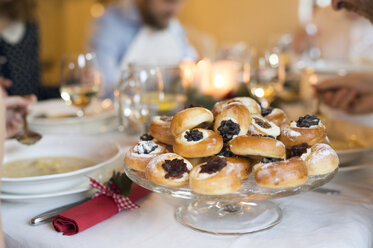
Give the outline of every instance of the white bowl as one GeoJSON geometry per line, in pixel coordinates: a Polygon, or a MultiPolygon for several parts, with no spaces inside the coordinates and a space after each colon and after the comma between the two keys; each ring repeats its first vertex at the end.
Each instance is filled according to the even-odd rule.
{"type": "Polygon", "coordinates": [[[119,146],[113,142],[105,141],[92,137],[85,136],[53,135],[44,135],[42,139],[34,145],[30,146],[24,146],[14,140],[9,140],[5,142],[5,151],[3,164],[17,160],[32,158],[51,157],[59,157],[63,156],[84,158],[95,161],[94,165],[86,168],[70,172],[64,173],[41,176],[17,178],[2,178],[2,192],[14,194],[38,194],[64,191],[83,184],[88,185],[89,181],[87,176],[91,176],[101,181],[107,181],[110,177],[114,170],[120,170],[123,166],[122,157],[119,146]]]}
{"type": "Polygon", "coordinates": [[[28,116],[29,124],[31,130],[44,134],[93,134],[106,132],[116,129],[118,125],[117,112],[111,100],[107,99],[101,101],[97,100],[91,103],[86,110],[87,116],[81,117],[67,117],[70,116],[74,116],[78,110],[77,108],[66,104],[64,101],[57,99],[37,102],[33,107],[32,113],[28,116]],[[49,118],[40,118],[40,115],[49,116],[49,118]],[[68,116],[66,117],[60,117],[62,116],[68,116]]]}

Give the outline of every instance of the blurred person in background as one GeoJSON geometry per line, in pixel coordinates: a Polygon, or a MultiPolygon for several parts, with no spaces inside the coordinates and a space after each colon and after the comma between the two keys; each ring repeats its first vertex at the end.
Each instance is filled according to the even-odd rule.
{"type": "Polygon", "coordinates": [[[35,10],[36,4],[34,0],[1,0],[0,3],[0,85],[6,86],[6,90],[9,95],[26,95],[33,94],[40,98],[42,95],[42,91],[40,75],[39,45],[38,28],[36,21],[35,10]]]}
{"type": "Polygon", "coordinates": [[[6,91],[6,87],[8,87],[8,84],[4,84],[4,82],[10,83],[5,80],[0,82],[0,95],[2,98],[2,104],[0,107],[5,109],[5,118],[0,120],[1,121],[5,121],[6,132],[5,133],[5,137],[8,138],[14,137],[16,134],[20,132],[23,127],[23,118],[22,120],[23,115],[29,113],[32,104],[36,102],[36,98],[34,95],[20,96],[8,96],[6,91]]]}
{"type": "MultiPolygon", "coordinates": [[[[323,103],[335,109],[339,109],[352,114],[362,114],[373,113],[373,73],[371,74],[352,74],[323,81],[315,87],[319,98],[320,98],[323,103]]],[[[359,15],[363,16],[368,19],[373,23],[373,0],[332,0],[332,5],[335,10],[347,9],[347,10],[352,11],[359,15]]]]}
{"type": "Polygon", "coordinates": [[[150,65],[154,64],[163,65],[176,65],[185,58],[195,59],[197,55],[195,51],[188,41],[181,25],[176,18],[176,16],[182,6],[183,0],[122,0],[107,9],[103,16],[95,22],[95,31],[90,44],[91,49],[96,53],[104,78],[105,86],[105,96],[112,97],[113,92],[120,75],[120,71],[125,68],[129,63],[150,65]]]}
{"type": "Polygon", "coordinates": [[[330,5],[324,6],[314,5],[307,8],[312,8],[312,17],[295,33],[292,46],[297,54],[307,54],[314,45],[319,49],[319,54],[320,58],[327,61],[338,61],[358,63],[373,63],[373,27],[368,20],[352,12],[340,11],[342,12],[335,12],[330,5]]]}
{"type": "MultiPolygon", "coordinates": [[[[0,94],[0,168],[2,168],[3,157],[4,149],[5,131],[5,108],[2,94],[0,94]]],[[[0,218],[0,247],[4,247],[3,236],[1,224],[1,216],[0,218]]],[[[1,190],[1,183],[0,185],[0,192],[1,190]]],[[[2,177],[1,173],[0,171],[0,176],[2,177]]]]}

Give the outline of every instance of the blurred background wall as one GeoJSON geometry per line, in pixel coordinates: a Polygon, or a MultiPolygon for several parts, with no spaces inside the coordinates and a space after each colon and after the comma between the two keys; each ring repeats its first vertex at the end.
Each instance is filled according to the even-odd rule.
{"type": "MultiPolygon", "coordinates": [[[[196,42],[196,37],[205,37],[207,47],[213,50],[217,46],[244,41],[260,50],[268,46],[270,42],[283,33],[294,31],[298,25],[298,0],[192,0],[185,0],[185,4],[180,16],[180,21],[186,26],[192,42],[196,42]]],[[[90,24],[93,19],[102,16],[105,6],[116,1],[110,0],[38,0],[38,9],[41,31],[41,47],[43,67],[43,80],[46,85],[58,85],[59,62],[62,54],[84,51],[86,42],[91,30],[90,24]]]]}

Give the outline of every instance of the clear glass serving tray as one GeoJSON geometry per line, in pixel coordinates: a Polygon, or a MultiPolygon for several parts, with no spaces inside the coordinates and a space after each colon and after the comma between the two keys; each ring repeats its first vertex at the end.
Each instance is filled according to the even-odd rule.
{"type": "Polygon", "coordinates": [[[240,189],[234,193],[223,195],[203,195],[194,193],[188,186],[184,187],[169,187],[155,184],[145,178],[145,174],[131,169],[125,165],[125,172],[130,179],[139,185],[152,191],[190,200],[187,204],[177,207],[175,215],[176,220],[183,224],[196,230],[217,234],[228,234],[235,235],[256,232],[270,228],[279,223],[282,217],[281,209],[275,204],[267,200],[289,196],[312,190],[325,184],[334,177],[338,170],[337,169],[331,173],[321,176],[309,177],[305,184],[297,187],[284,189],[277,189],[261,187],[256,184],[253,173],[243,183],[240,189]]]}

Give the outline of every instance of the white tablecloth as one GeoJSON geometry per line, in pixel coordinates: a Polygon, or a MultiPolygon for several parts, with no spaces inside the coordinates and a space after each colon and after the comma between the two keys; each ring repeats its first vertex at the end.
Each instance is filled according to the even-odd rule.
{"type": "Polygon", "coordinates": [[[47,248],[74,247],[85,248],[106,247],[110,248],[129,247],[181,247],[195,248],[202,247],[237,247],[286,248],[292,247],[363,248],[371,248],[373,243],[373,166],[363,170],[344,173],[340,173],[325,187],[341,190],[341,195],[333,196],[312,192],[286,198],[275,200],[283,210],[283,218],[281,223],[269,230],[247,235],[235,236],[220,236],[198,232],[183,226],[174,219],[174,207],[185,201],[154,193],[140,201],[141,209],[122,212],[111,218],[79,234],[72,236],[64,236],[54,231],[52,225],[30,226],[28,222],[30,218],[52,208],[65,204],[64,200],[28,204],[2,203],[2,214],[4,234],[7,247],[12,248],[23,248],[30,247],[47,248]]]}

